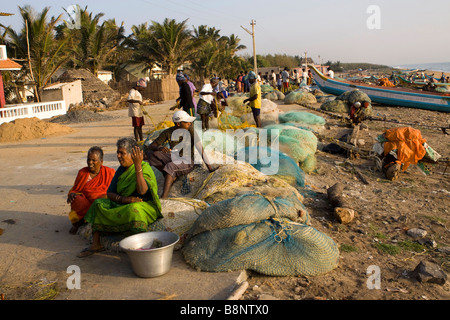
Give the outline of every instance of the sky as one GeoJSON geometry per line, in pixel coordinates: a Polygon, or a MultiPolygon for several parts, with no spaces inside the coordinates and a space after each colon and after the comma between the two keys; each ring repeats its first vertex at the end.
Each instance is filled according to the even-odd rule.
{"type": "Polygon", "coordinates": [[[166,17],[181,22],[185,20],[190,30],[203,24],[220,30],[220,35],[227,36],[235,34],[247,48],[237,53],[241,55],[253,55],[252,27],[250,21],[255,20],[254,31],[256,54],[285,54],[311,57],[316,63],[323,63],[327,61],[354,62],[363,62],[396,66],[408,64],[450,62],[450,0],[317,0],[313,1],[291,0],[228,0],[224,1],[210,0],[132,0],[128,1],[106,0],[90,0],[86,1],[68,0],[54,0],[33,1],[11,0],[1,2],[0,11],[15,14],[12,16],[0,17],[0,23],[19,31],[22,26],[22,22],[18,7],[29,5],[39,12],[45,7],[50,7],[50,16],[57,16],[63,13],[63,19],[69,19],[64,9],[77,4],[95,14],[104,12],[104,19],[114,18],[117,24],[124,23],[127,35],[131,33],[131,26],[153,21],[162,23],[166,17]]]}

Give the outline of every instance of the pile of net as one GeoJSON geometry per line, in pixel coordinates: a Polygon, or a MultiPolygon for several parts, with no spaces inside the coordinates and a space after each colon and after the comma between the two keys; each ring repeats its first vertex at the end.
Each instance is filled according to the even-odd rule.
{"type": "Polygon", "coordinates": [[[251,164],[257,170],[267,175],[275,177],[284,181],[301,191],[305,184],[305,174],[296,161],[286,154],[276,149],[266,146],[256,146],[254,147],[247,147],[241,151],[246,155],[245,161],[251,164]],[[251,156],[256,154],[260,155],[256,160],[251,158],[251,156]],[[266,155],[268,156],[261,156],[266,155]]]}
{"type": "MultiPolygon", "coordinates": [[[[250,106],[243,102],[247,97],[234,96],[227,99],[228,105],[219,116],[220,117],[210,119],[210,128],[217,128],[222,130],[231,129],[242,129],[252,127],[256,127],[256,124],[254,120],[250,106]]],[[[264,125],[272,123],[277,123],[280,112],[277,104],[270,100],[266,99],[261,99],[261,109],[260,116],[262,124],[264,125]]]]}
{"type": "Polygon", "coordinates": [[[246,114],[251,113],[251,109],[248,104],[244,104],[244,100],[248,98],[248,95],[233,95],[235,96],[228,97],[227,100],[228,108],[225,108],[225,112],[237,117],[241,117],[241,116],[246,114]]]}
{"type": "Polygon", "coordinates": [[[284,113],[280,113],[279,118],[279,123],[282,124],[294,126],[305,129],[307,129],[319,132],[323,129],[326,122],[324,118],[320,116],[308,112],[298,111],[291,111],[284,113]]]}
{"type": "Polygon", "coordinates": [[[335,100],[328,101],[322,104],[320,108],[327,111],[341,113],[349,113],[351,106],[356,102],[360,102],[362,105],[364,101],[369,103],[369,105],[367,108],[363,108],[362,114],[365,116],[369,116],[373,114],[373,109],[371,104],[371,100],[369,96],[363,92],[357,89],[353,90],[347,91],[338,96],[335,100]]]}
{"type": "Polygon", "coordinates": [[[246,269],[273,276],[311,276],[325,273],[337,267],[339,253],[337,245],[331,238],[308,225],[309,215],[299,213],[302,204],[296,196],[290,191],[267,188],[259,191],[242,192],[233,197],[216,203],[204,210],[194,223],[185,242],[182,253],[186,262],[196,269],[211,272],[223,272],[246,269]]]}
{"type": "Polygon", "coordinates": [[[311,173],[317,168],[317,160],[315,155],[318,145],[318,137],[310,130],[301,128],[287,124],[279,124],[267,126],[264,128],[270,131],[271,139],[274,135],[278,136],[279,142],[279,151],[287,155],[295,161],[304,172],[311,173]]]}
{"type": "Polygon", "coordinates": [[[317,100],[315,96],[311,93],[307,91],[301,89],[297,89],[297,90],[292,91],[287,94],[284,99],[284,103],[287,104],[298,104],[304,106],[306,106],[317,103],[317,100]]]}
{"type": "Polygon", "coordinates": [[[274,91],[263,93],[261,98],[273,101],[281,100],[284,101],[285,97],[284,93],[283,93],[278,90],[272,90],[274,91]]]}
{"type": "Polygon", "coordinates": [[[158,221],[164,225],[165,230],[171,232],[176,233],[179,237],[179,241],[175,246],[175,250],[179,249],[183,246],[189,231],[198,217],[208,206],[208,204],[201,200],[186,198],[174,198],[170,199],[161,199],[161,205],[163,218],[158,221]]]}
{"type": "MultiPolygon", "coordinates": [[[[189,193],[184,194],[184,196],[201,200],[211,204],[227,199],[235,197],[237,193],[245,191],[257,191],[263,189],[269,188],[281,190],[288,190],[303,202],[303,197],[295,187],[304,185],[304,180],[301,172],[297,171],[290,176],[286,173],[286,179],[275,172],[275,174],[269,175],[262,172],[249,163],[236,160],[236,164],[225,164],[215,171],[211,173],[203,167],[199,167],[195,169],[188,175],[188,182],[190,186],[189,193]]],[[[174,183],[174,186],[169,194],[170,197],[178,195],[174,183]]],[[[178,186],[182,188],[182,181],[177,181],[178,186]]],[[[284,168],[282,172],[287,171],[284,168]]]]}
{"type": "Polygon", "coordinates": [[[320,107],[321,111],[322,110],[339,113],[349,113],[350,111],[350,107],[347,103],[347,102],[342,100],[334,99],[335,100],[330,100],[324,101],[320,107]]]}

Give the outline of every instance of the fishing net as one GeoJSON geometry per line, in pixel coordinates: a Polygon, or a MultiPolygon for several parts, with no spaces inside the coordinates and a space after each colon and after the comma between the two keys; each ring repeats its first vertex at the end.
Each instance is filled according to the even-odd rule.
{"type": "MultiPolygon", "coordinates": [[[[305,174],[296,162],[290,157],[286,154],[278,151],[269,147],[248,147],[241,151],[244,152],[246,156],[246,160],[248,163],[248,155],[251,153],[256,154],[266,154],[278,159],[277,167],[276,171],[271,174],[268,174],[285,181],[295,188],[300,189],[305,186],[305,174]]],[[[264,171],[268,166],[274,164],[267,164],[262,162],[259,157],[256,162],[250,164],[259,171],[264,171]]]]}
{"type": "Polygon", "coordinates": [[[206,203],[200,200],[187,198],[173,198],[169,199],[161,199],[161,205],[163,218],[159,220],[165,227],[166,231],[177,233],[180,239],[176,245],[175,250],[180,249],[184,244],[185,240],[188,236],[188,233],[195,221],[208,206],[206,203]]]}
{"type": "Polygon", "coordinates": [[[295,124],[295,126],[301,126],[305,128],[309,128],[314,130],[319,131],[324,128],[326,122],[324,118],[314,114],[308,112],[296,111],[292,111],[285,113],[281,113],[279,116],[279,120],[280,124],[287,123],[291,124],[295,124]]]}
{"type": "Polygon", "coordinates": [[[306,91],[302,90],[297,90],[289,92],[285,97],[284,100],[285,105],[286,104],[298,104],[303,106],[307,106],[312,104],[317,103],[317,101],[316,97],[312,94],[306,91]]]}
{"type": "Polygon", "coordinates": [[[205,214],[202,213],[194,222],[189,232],[189,238],[205,231],[211,231],[237,225],[247,224],[258,221],[270,218],[285,218],[297,222],[308,224],[311,218],[305,209],[301,198],[290,189],[273,190],[267,187],[258,191],[242,191],[234,197],[215,203],[204,210],[205,214]]]}
{"type": "Polygon", "coordinates": [[[283,93],[278,90],[272,90],[274,91],[263,93],[262,94],[262,98],[265,99],[272,100],[270,101],[283,100],[284,102],[285,97],[284,93],[283,93]]]}
{"type": "Polygon", "coordinates": [[[278,95],[277,96],[276,92],[270,92],[263,95],[264,100],[265,99],[273,101],[279,100],[278,95]]]}
{"type": "Polygon", "coordinates": [[[227,102],[228,106],[229,107],[225,108],[225,112],[234,116],[239,117],[246,114],[251,113],[251,108],[247,105],[244,104],[244,100],[248,98],[249,97],[244,95],[242,96],[236,95],[231,97],[227,98],[227,102]]]}
{"type": "Polygon", "coordinates": [[[193,225],[188,238],[182,251],[185,261],[196,269],[211,272],[224,272],[236,270],[251,270],[264,274],[274,276],[309,276],[322,274],[328,272],[337,267],[339,255],[339,251],[335,242],[329,237],[304,223],[295,222],[287,217],[294,215],[285,199],[274,199],[270,201],[263,196],[258,196],[254,194],[246,194],[236,199],[232,199],[220,202],[206,209],[193,225]],[[252,207],[259,210],[247,210],[252,207]]]}
{"type": "Polygon", "coordinates": [[[316,98],[318,103],[323,104],[323,103],[335,100],[336,97],[334,96],[328,96],[325,95],[321,96],[317,96],[316,98]]]}
{"type": "Polygon", "coordinates": [[[349,91],[347,91],[341,94],[340,96],[336,97],[337,100],[341,100],[346,101],[351,105],[358,101],[362,103],[363,102],[367,102],[371,103],[371,100],[369,96],[363,92],[357,89],[349,91]]]}
{"type": "Polygon", "coordinates": [[[284,153],[294,160],[304,172],[309,173],[313,172],[317,166],[317,162],[315,154],[317,150],[318,140],[314,133],[312,131],[303,129],[293,126],[282,124],[274,125],[267,126],[264,128],[269,130],[272,140],[272,136],[278,134],[279,142],[279,151],[284,153]]]}
{"type": "Polygon", "coordinates": [[[346,101],[335,99],[336,100],[332,100],[324,102],[320,107],[321,110],[324,110],[332,112],[343,113],[349,113],[350,109],[350,108],[346,101]]]}
{"type": "Polygon", "coordinates": [[[272,86],[270,85],[260,85],[261,91],[263,93],[273,92],[274,90],[272,86]]]}
{"type": "Polygon", "coordinates": [[[228,164],[222,166],[207,177],[199,188],[192,192],[192,197],[198,199],[205,201],[209,204],[213,204],[223,200],[233,198],[236,194],[244,192],[265,190],[267,188],[271,188],[280,192],[289,192],[295,194],[301,201],[303,197],[296,188],[276,175],[267,175],[257,169],[247,162],[237,162],[234,164],[228,164]]]}

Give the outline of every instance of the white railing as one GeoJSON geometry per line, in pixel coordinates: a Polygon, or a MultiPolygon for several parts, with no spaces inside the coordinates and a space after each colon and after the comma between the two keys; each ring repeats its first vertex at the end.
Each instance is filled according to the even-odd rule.
{"type": "Polygon", "coordinates": [[[31,118],[36,117],[40,119],[48,119],[54,116],[63,115],[67,113],[65,102],[64,99],[60,101],[56,101],[39,103],[35,103],[15,105],[9,105],[4,108],[0,108],[0,124],[12,121],[21,118],[31,118]]]}

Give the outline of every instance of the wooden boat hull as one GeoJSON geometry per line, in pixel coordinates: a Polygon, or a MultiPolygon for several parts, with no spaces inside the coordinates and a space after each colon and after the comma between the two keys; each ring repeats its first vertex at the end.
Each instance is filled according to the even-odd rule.
{"type": "Polygon", "coordinates": [[[344,81],[340,81],[326,77],[313,66],[309,66],[313,75],[313,77],[316,83],[321,90],[329,94],[338,95],[351,90],[358,89],[367,94],[373,102],[385,105],[406,107],[445,112],[450,112],[450,95],[436,92],[419,92],[403,88],[383,87],[370,85],[356,84],[344,81]]]}

